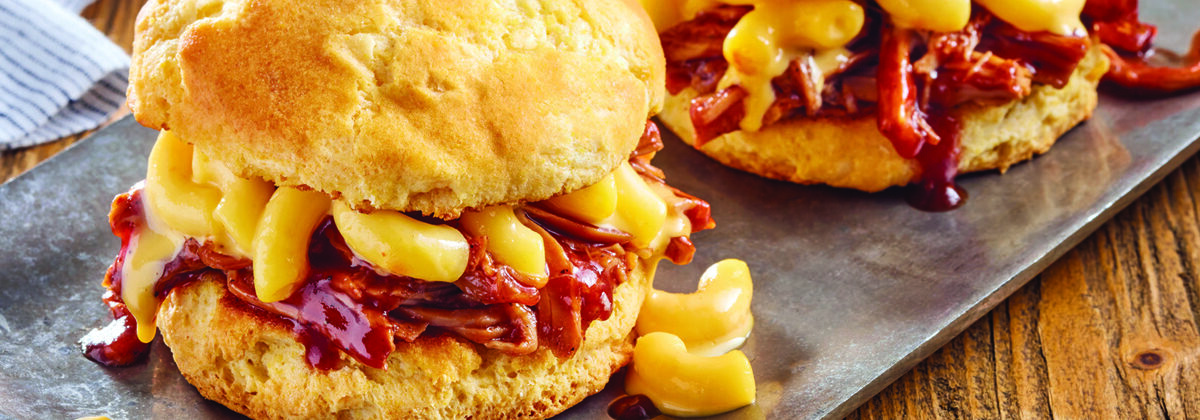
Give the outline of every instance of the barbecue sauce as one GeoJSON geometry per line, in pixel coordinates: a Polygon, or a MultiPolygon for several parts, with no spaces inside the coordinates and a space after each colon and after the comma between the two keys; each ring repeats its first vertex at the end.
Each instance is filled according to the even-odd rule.
{"type": "Polygon", "coordinates": [[[922,175],[920,181],[907,187],[906,196],[908,203],[916,209],[931,212],[943,212],[953,210],[963,205],[968,197],[967,192],[955,182],[958,172],[958,165],[960,150],[960,139],[961,125],[958,119],[945,112],[934,112],[929,115],[929,123],[942,139],[937,145],[926,144],[916,158],[922,169],[922,175]]]}
{"type": "Polygon", "coordinates": [[[80,344],[86,358],[105,366],[114,367],[130,365],[142,359],[148,352],[150,343],[143,343],[138,339],[136,323],[118,295],[110,290],[106,292],[103,299],[109,306],[114,318],[109,324],[102,328],[93,329],[80,339],[80,344]]]}
{"type": "Polygon", "coordinates": [[[108,289],[103,296],[103,300],[110,310],[113,320],[104,327],[91,330],[79,342],[85,357],[103,365],[112,367],[129,365],[143,358],[148,352],[149,344],[141,342],[137,336],[136,322],[120,297],[120,268],[124,263],[131,237],[139,223],[143,223],[140,188],[136,188],[129,193],[120,195],[114,200],[110,214],[110,226],[113,233],[121,239],[122,247],[113,265],[107,270],[104,285],[108,289]]]}
{"type": "Polygon", "coordinates": [[[648,396],[639,394],[637,395],[625,395],[611,402],[607,409],[607,414],[612,418],[616,420],[650,420],[663,414],[653,405],[653,403],[648,396]]]}

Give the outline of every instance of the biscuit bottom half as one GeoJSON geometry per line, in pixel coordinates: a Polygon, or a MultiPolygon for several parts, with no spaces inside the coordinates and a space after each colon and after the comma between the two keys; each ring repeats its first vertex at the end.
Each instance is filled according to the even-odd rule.
{"type": "Polygon", "coordinates": [[[206,272],[203,279],[173,288],[158,311],[158,326],[182,374],[205,397],[253,418],[342,418],[365,419],[388,418],[458,418],[491,419],[545,418],[560,412],[602,389],[612,374],[630,361],[634,337],[632,332],[641,304],[652,280],[655,264],[642,261],[614,291],[614,311],[609,319],[592,323],[578,351],[571,358],[559,359],[547,347],[523,356],[511,356],[447,334],[424,336],[411,343],[399,341],[384,370],[368,367],[342,353],[340,367],[329,371],[317,371],[305,361],[305,347],[279,318],[242,303],[227,290],[223,274],[206,272]]]}
{"type": "MultiPolygon", "coordinates": [[[[725,165],[770,178],[805,184],[822,184],[873,192],[918,181],[922,174],[918,160],[901,158],[877,128],[876,115],[872,114],[852,117],[797,118],[778,122],[755,132],[735,131],[722,135],[703,145],[699,150],[725,165]]],[[[966,104],[955,108],[954,112],[962,122],[961,149],[958,167],[960,173],[997,169],[1004,171],[1010,166],[1047,151],[1061,135],[1091,116],[1098,102],[1097,87],[1109,64],[1098,48],[1092,48],[1075,70],[1066,86],[1061,89],[1046,85],[1034,85],[1031,94],[1019,100],[997,105],[966,104]]],[[[676,95],[670,95],[659,117],[668,128],[689,144],[694,145],[695,133],[689,115],[690,101],[697,96],[696,90],[688,88],[676,95]]]]}

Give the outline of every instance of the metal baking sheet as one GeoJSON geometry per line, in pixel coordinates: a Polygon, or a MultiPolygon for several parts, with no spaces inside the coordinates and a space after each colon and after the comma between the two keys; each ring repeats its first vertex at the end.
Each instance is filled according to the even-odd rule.
{"type": "MultiPolygon", "coordinates": [[[[1169,99],[1143,101],[1103,97],[1094,119],[1069,132],[1050,153],[1002,174],[967,175],[960,181],[972,196],[963,209],[947,213],[923,213],[907,207],[898,191],[869,194],[769,181],[720,166],[667,135],[667,149],[656,159],[674,185],[711,201],[719,227],[694,236],[699,251],[694,264],[685,267],[661,266],[657,287],[675,291],[691,291],[704,266],[727,256],[747,260],[755,278],[755,330],[743,350],[751,357],[758,385],[758,403],[723,417],[730,418],[840,418],[943,345],[1185,160],[1200,147],[1200,92],[1169,99]]],[[[147,363],[122,369],[105,369],[83,358],[75,341],[88,329],[107,322],[99,283],[119,244],[105,223],[111,197],[142,178],[154,133],[125,118],[0,188],[0,417],[53,419],[105,414],[113,418],[227,418],[236,414],[205,400],[179,375],[166,347],[156,342],[147,363]]],[[[1182,50],[1200,11],[1143,1],[1143,16],[1160,25],[1160,43],[1182,50]]],[[[604,407],[620,390],[614,386],[563,414],[567,418],[605,418],[604,407]]]]}

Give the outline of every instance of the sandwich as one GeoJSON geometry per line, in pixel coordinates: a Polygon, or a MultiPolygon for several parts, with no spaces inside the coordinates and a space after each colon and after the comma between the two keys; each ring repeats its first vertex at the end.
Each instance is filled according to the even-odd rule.
{"type": "Polygon", "coordinates": [[[181,373],[205,397],[253,418],[524,418],[552,416],[600,389],[631,356],[635,320],[660,258],[687,264],[695,250],[688,235],[713,226],[708,203],[671,187],[650,160],[663,145],[656,125],[647,120],[663,105],[664,60],[652,23],[636,3],[613,0],[505,4],[471,1],[239,1],[151,0],[138,15],[128,102],[139,123],[162,131],[150,154],[146,180],[114,199],[109,221],[122,247],[104,280],[113,323],[82,340],[88,356],[104,364],[131,364],[160,331],[181,373]]]}
{"type": "MultiPolygon", "coordinates": [[[[1090,116],[1097,103],[1097,88],[1112,63],[1129,65],[1109,79],[1123,86],[1133,85],[1137,74],[1150,74],[1140,56],[1148,51],[1154,28],[1137,20],[1137,1],[983,0],[924,1],[874,0],[677,0],[645,2],[660,31],[666,59],[668,98],[660,120],[686,142],[724,164],[767,177],[805,184],[823,184],[872,192],[915,183],[909,202],[926,210],[948,210],[961,204],[966,194],[953,182],[959,173],[996,169],[1001,170],[1048,150],[1060,135],[1090,116]]],[[[1176,76],[1167,90],[1200,86],[1197,69],[1156,69],[1176,76]]],[[[1164,84],[1158,73],[1140,79],[1141,87],[1164,84]]]]}

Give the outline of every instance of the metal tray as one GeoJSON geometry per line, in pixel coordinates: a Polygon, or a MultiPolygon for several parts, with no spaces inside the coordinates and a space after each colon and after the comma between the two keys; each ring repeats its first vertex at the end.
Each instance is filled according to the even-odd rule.
{"type": "MultiPolygon", "coordinates": [[[[1094,118],[1067,134],[1050,153],[1000,175],[989,172],[960,179],[972,197],[962,209],[947,213],[923,213],[906,206],[899,191],[868,194],[770,181],[722,167],[667,135],[667,149],[656,159],[673,185],[711,201],[718,228],[694,235],[699,251],[692,266],[660,266],[657,287],[690,292],[704,266],[727,256],[747,260],[755,279],[755,329],[743,350],[751,357],[758,385],[758,404],[724,415],[728,418],[815,418],[843,416],[959,333],[1185,160],[1200,147],[1200,92],[1168,99],[1141,102],[1104,96],[1094,118]]],[[[76,341],[87,329],[107,322],[99,284],[119,245],[105,222],[111,198],[144,176],[146,158],[155,134],[127,117],[0,188],[0,417],[53,418],[105,415],[115,418],[224,418],[237,415],[203,398],[180,377],[166,347],[156,342],[147,363],[122,369],[105,369],[81,357],[76,341]]],[[[1143,17],[1160,24],[1160,45],[1183,49],[1200,10],[1143,2],[1143,17]]],[[[607,390],[563,414],[567,418],[605,418],[604,407],[619,391],[619,376],[607,390]]]]}

